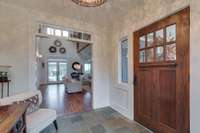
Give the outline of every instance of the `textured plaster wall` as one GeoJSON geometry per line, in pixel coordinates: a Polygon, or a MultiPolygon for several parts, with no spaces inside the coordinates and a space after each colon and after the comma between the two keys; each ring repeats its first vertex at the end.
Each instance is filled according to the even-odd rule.
{"type": "Polygon", "coordinates": [[[68,18],[61,16],[49,14],[47,12],[43,12],[23,7],[13,4],[0,1],[0,60],[0,64],[12,66],[12,85],[11,94],[17,93],[31,89],[35,89],[36,77],[36,69],[35,46],[35,40],[34,35],[36,32],[36,24],[38,21],[62,26],[90,32],[91,32],[94,40],[93,49],[93,68],[95,68],[93,72],[94,79],[93,86],[94,90],[93,103],[94,108],[103,107],[109,105],[109,80],[110,75],[109,68],[110,64],[109,55],[109,48],[107,48],[107,44],[109,41],[107,37],[105,28],[94,25],[96,24],[86,23],[72,18],[68,18]]]}
{"type": "Polygon", "coordinates": [[[133,112],[133,59],[133,32],[156,21],[177,11],[189,5],[189,0],[156,0],[156,2],[152,2],[152,0],[141,0],[136,8],[130,10],[128,14],[123,18],[120,18],[122,19],[114,22],[117,22],[113,24],[112,38],[112,42],[111,46],[113,50],[112,61],[112,77],[111,81],[110,98],[110,102],[111,106],[123,114],[130,119],[134,119],[133,112]],[[127,36],[129,40],[129,53],[128,57],[129,63],[129,80],[128,84],[125,85],[118,82],[118,49],[119,41],[123,36],[127,36]]]}
{"type": "Polygon", "coordinates": [[[13,8],[9,8],[0,4],[0,18],[1,16],[0,23],[0,64],[3,65],[8,65],[12,66],[11,71],[11,76],[12,81],[11,88],[11,94],[22,91],[26,89],[28,89],[28,37],[29,39],[27,27],[28,27],[28,14],[22,10],[18,8],[14,7],[13,8]]]}
{"type": "Polygon", "coordinates": [[[0,0],[3,2],[16,5],[20,7],[36,10],[40,12],[44,12],[52,14],[56,16],[62,16],[66,18],[72,18],[78,21],[82,21],[87,23],[89,22],[95,24],[97,24],[103,26],[107,26],[112,25],[113,21],[114,23],[116,19],[119,19],[131,9],[137,7],[141,0],[109,0],[104,4],[101,6],[93,8],[87,8],[79,6],[71,1],[72,0],[0,0]]]}
{"type": "Polygon", "coordinates": [[[200,47],[200,7],[200,1],[198,0],[190,0],[190,8],[191,12],[190,25],[190,64],[190,119],[191,133],[199,133],[200,129],[200,123],[199,125],[200,115],[200,69],[199,71],[200,65],[200,53],[199,55],[200,47]]]}

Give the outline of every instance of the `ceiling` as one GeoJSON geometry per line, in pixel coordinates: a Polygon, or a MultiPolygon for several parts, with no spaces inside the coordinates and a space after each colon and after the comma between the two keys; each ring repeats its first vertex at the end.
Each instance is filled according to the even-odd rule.
{"type": "Polygon", "coordinates": [[[78,5],[77,5],[70,0],[1,0],[1,2],[4,2],[35,10],[45,12],[74,19],[80,20],[84,22],[98,24],[98,25],[107,26],[113,22],[116,21],[121,21],[119,20],[129,12],[129,11],[142,4],[143,0],[109,0],[103,5],[99,7],[82,7],[78,5]]]}

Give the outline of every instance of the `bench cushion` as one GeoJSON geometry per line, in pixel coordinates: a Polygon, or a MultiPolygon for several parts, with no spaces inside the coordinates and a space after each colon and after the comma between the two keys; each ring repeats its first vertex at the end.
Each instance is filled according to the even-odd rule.
{"type": "Polygon", "coordinates": [[[28,133],[38,133],[44,129],[48,126],[55,120],[56,120],[57,114],[56,116],[56,111],[51,109],[41,109],[37,110],[37,111],[26,116],[27,129],[28,133]]]}

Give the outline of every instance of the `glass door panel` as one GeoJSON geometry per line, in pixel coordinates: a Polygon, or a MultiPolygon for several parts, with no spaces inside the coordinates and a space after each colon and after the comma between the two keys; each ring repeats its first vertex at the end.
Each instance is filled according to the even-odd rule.
{"type": "Polygon", "coordinates": [[[57,63],[59,64],[59,73],[58,78],[59,76],[59,81],[62,81],[64,76],[67,74],[67,63],[63,62],[62,62],[57,63]]]}
{"type": "Polygon", "coordinates": [[[51,82],[57,82],[57,81],[58,77],[57,79],[58,71],[57,62],[48,62],[48,81],[51,82]]]}

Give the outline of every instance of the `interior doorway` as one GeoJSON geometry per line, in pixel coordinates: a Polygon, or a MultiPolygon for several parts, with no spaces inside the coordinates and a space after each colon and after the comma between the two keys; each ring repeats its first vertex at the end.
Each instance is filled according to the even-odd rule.
{"type": "Polygon", "coordinates": [[[93,94],[93,76],[92,47],[91,36],[90,34],[77,31],[69,30],[65,28],[57,26],[45,24],[39,27],[41,28],[36,36],[36,45],[37,67],[37,81],[38,87],[41,91],[43,96],[42,107],[56,109],[59,115],[63,115],[87,111],[91,111],[93,107],[92,108],[93,94]]]}
{"type": "Polygon", "coordinates": [[[134,117],[136,121],[142,124],[151,129],[157,133],[189,133],[189,55],[190,11],[189,7],[161,20],[143,28],[139,30],[134,33],[134,101],[134,117]]]}

